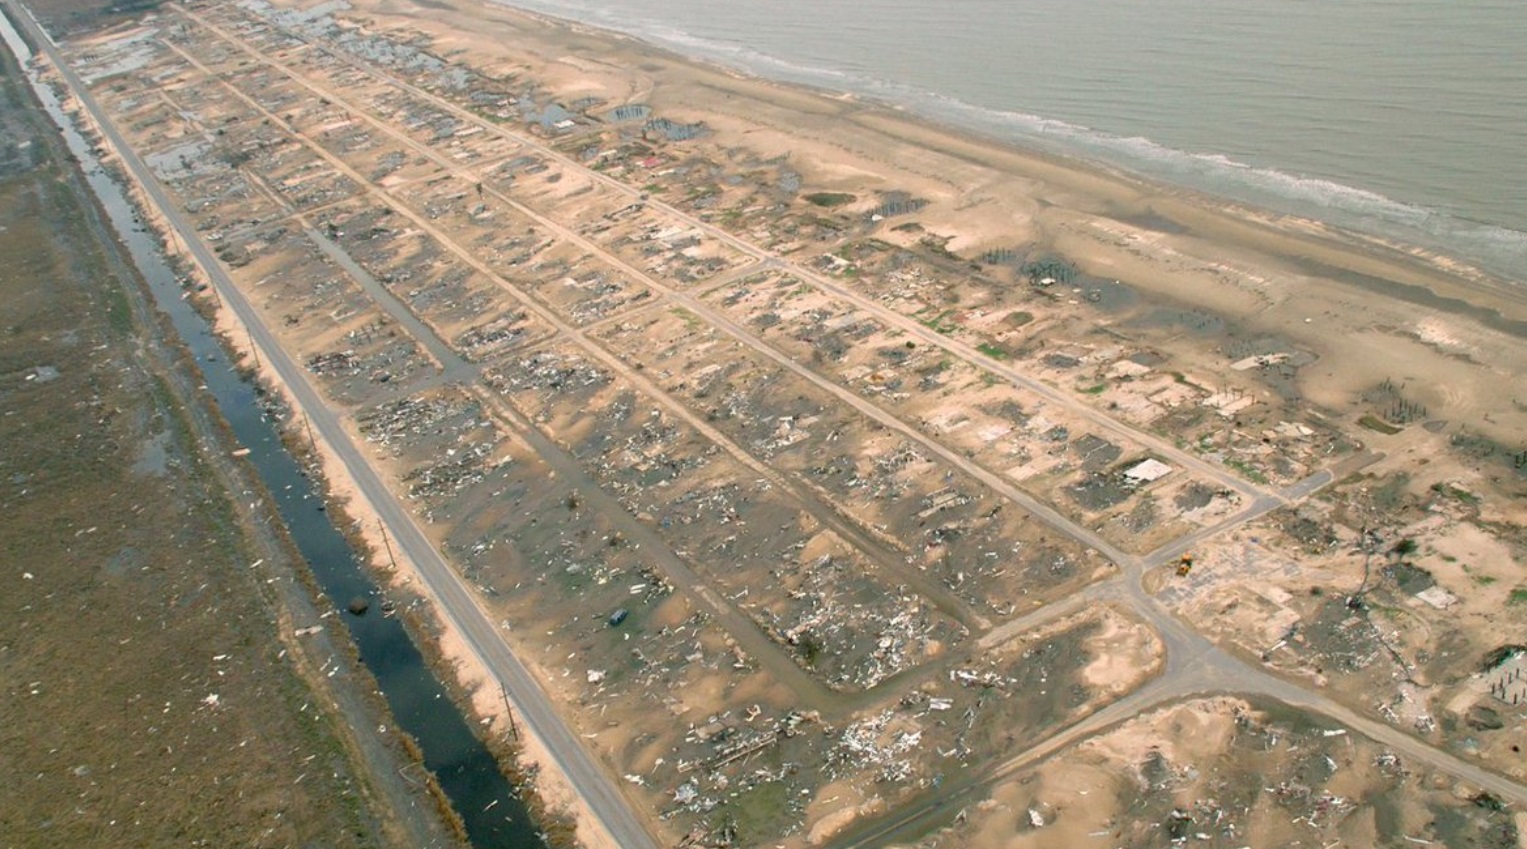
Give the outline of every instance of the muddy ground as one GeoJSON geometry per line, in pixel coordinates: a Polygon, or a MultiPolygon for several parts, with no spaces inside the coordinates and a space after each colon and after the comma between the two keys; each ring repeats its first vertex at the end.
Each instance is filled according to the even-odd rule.
{"type": "MultiPolygon", "coordinates": [[[[1112,218],[1057,212],[971,214],[947,188],[893,166],[894,146],[834,177],[831,155],[784,154],[822,141],[762,127],[778,104],[745,117],[696,88],[657,89],[650,104],[614,104],[648,85],[640,71],[537,55],[584,39],[513,18],[531,36],[486,41],[419,19],[366,10],[334,20],[252,3],[177,11],[147,28],[77,46],[75,62],[279,334],[359,437],[592,748],[669,837],[760,845],[825,838],[853,817],[941,787],[944,777],[1007,757],[1142,683],[1160,660],[1146,624],[1101,604],[1044,617],[1117,572],[1090,545],[1143,555],[1188,539],[1200,564],[1185,581],[1149,575],[1148,588],[1228,648],[1324,687],[1344,668],[1340,698],[1360,699],[1395,677],[1445,671],[1477,642],[1408,602],[1444,570],[1417,558],[1378,551],[1367,613],[1346,607],[1354,540],[1375,521],[1355,514],[1349,486],[1305,497],[1374,441],[1396,461],[1453,470],[1416,482],[1449,504],[1507,504],[1518,460],[1504,436],[1520,412],[1416,389],[1454,384],[1461,361],[1410,352],[1410,330],[1329,331],[1326,316],[1373,314],[1342,303],[1306,310],[1311,298],[1338,298],[1269,259],[1222,263],[1224,247],[1154,214],[1112,218]],[[1421,378],[1381,375],[1358,340],[1415,363],[1421,378]],[[778,254],[754,268],[722,229],[778,254]],[[1458,424],[1485,406],[1502,418],[1480,435],[1458,424]],[[1394,650],[1385,647],[1400,620],[1427,624],[1394,650]],[[1338,644],[1329,658],[1305,655],[1298,637],[1338,644]],[[1292,505],[1237,530],[1234,525],[1282,497],[1292,505]],[[674,103],[675,91],[712,99],[704,111],[674,103]],[[357,63],[428,91],[427,95],[358,69],[357,63]]],[[[1479,597],[1510,609],[1517,551],[1482,548],[1510,517],[1497,508],[1456,523],[1491,532],[1438,553],[1478,570],[1479,597]]],[[[1438,512],[1400,504],[1387,467],[1369,471],[1395,532],[1438,512]]],[[[1435,316],[1417,339],[1446,353],[1473,339],[1435,316]]]]}
{"type": "Polygon", "coordinates": [[[47,119],[33,104],[8,53],[0,94],[0,347],[0,548],[6,591],[0,594],[0,752],[0,832],[12,846],[227,845],[456,846],[435,813],[433,800],[396,775],[414,766],[400,741],[364,731],[390,722],[384,710],[363,695],[374,685],[351,661],[345,644],[324,631],[299,644],[290,631],[315,621],[281,539],[249,524],[248,491],[237,505],[225,486],[243,478],[214,440],[220,436],[208,414],[183,407],[193,384],[155,336],[129,268],[97,239],[99,225],[47,119]]]}

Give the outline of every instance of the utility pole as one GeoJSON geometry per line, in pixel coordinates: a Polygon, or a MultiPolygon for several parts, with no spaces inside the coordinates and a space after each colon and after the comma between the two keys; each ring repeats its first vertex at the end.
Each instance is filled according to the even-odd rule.
{"type": "Polygon", "coordinates": [[[316,440],[313,433],[310,422],[306,415],[304,415],[303,420],[305,428],[310,440],[310,447],[315,457],[317,453],[316,440]]]}
{"type": "Polygon", "coordinates": [[[392,551],[384,523],[379,518],[379,528],[381,532],[383,543],[389,557],[390,566],[395,570],[397,568],[395,558],[392,551]]]}
{"type": "Polygon", "coordinates": [[[514,717],[513,709],[507,694],[507,689],[501,680],[500,682],[501,692],[505,705],[506,711],[512,734],[515,740],[519,741],[519,736],[516,723],[514,717]]]}

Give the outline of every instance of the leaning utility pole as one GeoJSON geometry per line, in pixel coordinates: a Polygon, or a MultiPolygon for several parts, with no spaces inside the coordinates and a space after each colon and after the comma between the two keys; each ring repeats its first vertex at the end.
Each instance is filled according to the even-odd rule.
{"type": "Polygon", "coordinates": [[[391,567],[395,570],[397,568],[395,559],[386,530],[385,524],[379,519],[378,523],[385,549],[386,549],[391,567]]]}
{"type": "Polygon", "coordinates": [[[519,736],[512,706],[509,699],[506,686],[500,681],[501,694],[505,703],[506,713],[514,739],[519,741],[519,736]]]}

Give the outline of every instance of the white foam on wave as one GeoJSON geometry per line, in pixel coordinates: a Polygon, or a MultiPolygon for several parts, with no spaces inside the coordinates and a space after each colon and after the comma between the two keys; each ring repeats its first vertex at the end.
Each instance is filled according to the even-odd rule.
{"type": "Polygon", "coordinates": [[[1343,227],[1452,254],[1514,279],[1527,275],[1527,232],[1475,221],[1323,177],[1289,173],[1270,166],[1239,161],[1222,153],[1184,151],[1141,136],[1123,136],[1044,116],[981,106],[941,93],[841,69],[792,61],[744,44],[697,35],[660,23],[627,16],[607,6],[590,5],[584,0],[494,0],[501,3],[610,29],[697,58],[769,79],[809,85],[871,98],[931,119],[1058,154],[1092,159],[1145,176],[1283,213],[1322,219],[1343,227]]]}

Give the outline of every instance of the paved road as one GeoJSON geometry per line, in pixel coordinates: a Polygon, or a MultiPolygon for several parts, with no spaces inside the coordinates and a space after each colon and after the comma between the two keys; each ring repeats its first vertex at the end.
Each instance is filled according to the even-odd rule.
{"type": "MultiPolygon", "coordinates": [[[[704,300],[654,278],[592,240],[491,187],[483,186],[481,194],[492,197],[560,238],[593,255],[699,317],[760,356],[827,393],[840,404],[898,434],[1012,502],[1069,537],[1095,549],[1117,564],[1132,557],[1092,531],[1013,485],[1009,480],[974,462],[891,413],[801,363],[767,343],[704,300]]],[[[321,97],[342,106],[383,133],[459,177],[474,180],[474,173],[374,116],[336,90],[321,85],[247,45],[195,13],[183,12],[186,16],[321,97]]],[[[946,613],[979,631],[988,625],[984,617],[924,574],[904,567],[901,560],[846,519],[833,519],[828,523],[892,573],[913,586],[946,613]]],[[[816,498],[749,455],[744,460],[777,485],[809,504],[816,498]]],[[[684,406],[653,385],[653,397],[665,399],[702,432],[724,447],[733,443],[710,426],[701,424],[684,406]]],[[[609,356],[590,340],[583,346],[602,359],[609,356]]],[[[569,167],[591,175],[599,173],[569,162],[569,167]]],[[[512,285],[484,266],[483,270],[508,287],[512,285]]],[[[753,265],[730,274],[755,273],[753,265]]],[[[832,505],[822,504],[823,511],[836,512],[832,505]]],[[[327,156],[336,167],[345,167],[338,160],[327,156]]],[[[628,378],[640,383],[647,382],[629,374],[628,378]]],[[[568,330],[575,338],[585,334],[568,330]]],[[[560,325],[554,315],[548,319],[560,325]]]]}
{"type": "MultiPolygon", "coordinates": [[[[1091,591],[1098,597],[1112,595],[1124,601],[1156,629],[1166,647],[1167,669],[1158,679],[1090,717],[983,773],[984,779],[972,779],[969,789],[985,786],[1074,743],[1153,706],[1197,694],[1227,692],[1267,696],[1332,718],[1412,759],[1469,781],[1515,803],[1527,803],[1527,788],[1436,749],[1405,732],[1361,716],[1333,700],[1273,676],[1224,652],[1170,613],[1142,588],[1143,570],[1175,557],[1191,546],[1312,493],[1336,479],[1337,470],[1319,471],[1280,493],[1265,492],[1174,448],[1170,455],[1251,499],[1245,508],[1223,522],[1197,532],[1140,558],[1106,545],[1095,546],[1122,568],[1124,575],[1091,591]]],[[[574,232],[496,191],[498,198],[546,228],[598,254],[662,294],[744,340],[754,338],[687,293],[668,288],[574,232]]],[[[906,806],[889,819],[866,825],[875,835],[862,841],[847,834],[841,845],[874,846],[896,834],[913,834],[930,821],[946,820],[954,811],[950,804],[960,787],[947,785],[921,805],[906,806]]],[[[635,196],[636,190],[589,170],[547,148],[486,123],[442,99],[353,60],[341,51],[328,51],[360,69],[558,161],[635,196]]],[[[674,210],[668,210],[683,220],[717,236],[759,260],[747,273],[772,268],[808,277],[815,276],[674,210]]],[[[1081,410],[1114,426],[1106,430],[1139,439],[1143,435],[1082,406],[1081,410]]],[[[1035,512],[1069,532],[1075,525],[1037,502],[1035,512]]],[[[817,283],[853,302],[863,299],[827,280],[817,283]]],[[[271,63],[327,97],[340,97],[337,93],[317,87],[280,64],[271,63]]],[[[404,137],[404,143],[451,169],[435,152],[404,137]]],[[[1377,458],[1360,456],[1340,465],[1360,467],[1377,458]]],[[[1024,620],[1029,625],[1055,615],[1041,611],[1024,620]]],[[[1082,528],[1076,537],[1090,544],[1096,536],[1082,528]]],[[[981,360],[978,352],[955,352],[968,360],[981,360]]],[[[1038,384],[1046,398],[1060,393],[1046,385],[1038,384]]],[[[1074,399],[1060,397],[1052,399],[1076,408],[1074,399]]],[[[928,330],[935,345],[947,338],[928,330]]],[[[398,133],[377,122],[376,126],[398,138],[398,133]]],[[[853,395],[846,402],[861,401],[853,395]]]]}
{"type": "Polygon", "coordinates": [[[507,646],[467,588],[436,551],[307,380],[305,373],[283,350],[250,304],[129,144],[123,138],[32,17],[24,13],[15,16],[52,63],[128,169],[191,252],[226,302],[243,323],[268,364],[275,369],[311,422],[340,459],[363,495],[373,504],[401,551],[416,565],[433,598],[485,664],[504,683],[521,709],[520,721],[542,740],[565,774],[617,845],[634,849],[658,849],[656,843],[617,788],[559,716],[545,692],[507,646]]]}
{"type": "MultiPolygon", "coordinates": [[[[1362,716],[1325,697],[1271,675],[1222,651],[1174,616],[1142,589],[1143,570],[1214,534],[1223,533],[1292,500],[1302,498],[1335,479],[1335,472],[1320,472],[1281,493],[1266,492],[1156,438],[1115,421],[1071,397],[836,284],[659,202],[661,210],[758,260],[748,271],[771,268],[796,275],[912,334],[1084,415],[1102,430],[1131,439],[1242,494],[1250,503],[1233,517],[1140,558],[1124,554],[1020,492],[1014,500],[1095,546],[1122,568],[1121,577],[1089,591],[1093,597],[1122,599],[1158,631],[1168,653],[1165,673],[1132,694],[1008,760],[959,779],[932,795],[844,837],[843,845],[875,845],[949,818],[963,797],[1155,705],[1202,693],[1233,692],[1266,696],[1331,717],[1412,760],[1452,774],[1514,803],[1527,803],[1527,788],[1438,750],[1400,730],[1362,716]]],[[[560,764],[622,846],[652,846],[611,783],[551,710],[550,703],[501,640],[454,572],[446,566],[362,457],[296,366],[285,356],[211,256],[70,74],[69,82],[219,287],[325,436],[342,454],[341,459],[390,525],[404,550],[420,565],[432,592],[491,668],[499,669],[518,697],[537,703],[536,716],[527,706],[524,717],[551,746],[560,764]]],[[[741,340],[754,338],[688,294],[666,287],[573,232],[500,194],[499,199],[548,229],[594,252],[741,340]]],[[[638,190],[586,169],[532,140],[509,133],[444,100],[358,62],[341,51],[329,51],[364,71],[634,197],[638,190]]],[[[542,307],[536,311],[572,339],[584,336],[542,307]]],[[[834,396],[876,419],[888,414],[860,409],[857,396],[834,396]]],[[[754,347],[758,352],[795,371],[776,350],[754,347]]],[[[638,387],[659,399],[667,395],[640,378],[638,387]]],[[[480,260],[463,253],[463,260],[498,279],[480,260]]],[[[1027,625],[1057,614],[1041,612],[1023,620],[1027,625]]],[[[409,216],[430,232],[429,222],[409,216]]],[[[612,356],[593,345],[602,360],[612,356]]],[[[510,287],[531,307],[536,303],[510,287]]]]}
{"type": "MultiPolygon", "coordinates": [[[[282,118],[232,86],[231,92],[307,145],[309,149],[385,203],[464,262],[494,282],[561,335],[645,394],[776,488],[794,497],[807,511],[891,575],[911,586],[942,612],[974,631],[987,628],[986,618],[929,575],[906,564],[903,553],[890,541],[871,532],[805,485],[767,465],[633,366],[631,359],[610,351],[590,338],[587,329],[575,327],[395,197],[376,186],[337,157],[290,127],[282,118]]],[[[473,178],[469,170],[378,119],[336,91],[319,86],[279,62],[273,60],[195,14],[182,10],[183,14],[257,60],[281,72],[316,95],[344,107],[385,134],[458,176],[473,178]]],[[[712,310],[708,305],[698,305],[576,233],[485,185],[482,194],[495,198],[547,230],[593,254],[651,288],[706,318],[712,310]]],[[[851,407],[878,414],[887,423],[926,443],[927,439],[858,397],[813,373],[809,375],[851,407]]],[[[752,337],[743,341],[799,370],[798,365],[752,337]]],[[[174,44],[165,45],[213,78],[217,75],[174,44]]],[[[950,454],[964,466],[974,468],[968,461],[934,442],[928,448],[950,454]]],[[[1063,523],[1067,520],[1027,496],[1018,495],[1063,523]]]]}
{"type": "MultiPolygon", "coordinates": [[[[791,687],[807,705],[831,714],[849,713],[864,698],[885,698],[879,691],[868,691],[857,698],[830,690],[796,664],[776,643],[742,612],[708,588],[708,584],[650,527],[633,517],[617,499],[607,494],[578,460],[481,382],[481,368],[466,360],[383,285],[358,265],[344,248],[310,227],[303,215],[293,212],[292,217],[303,224],[307,237],[363,287],[386,313],[401,325],[435,358],[444,371],[431,380],[445,378],[472,393],[497,422],[524,440],[536,456],[548,464],[565,485],[580,493],[588,510],[607,518],[634,546],[646,552],[653,563],[677,589],[690,595],[700,606],[708,608],[717,621],[753,657],[762,663],[776,679],[791,687]]],[[[285,198],[270,192],[271,200],[286,210],[291,207],[285,198]]]]}
{"type": "MultiPolygon", "coordinates": [[[[360,266],[340,246],[313,228],[307,218],[254,174],[245,177],[286,213],[282,220],[296,221],[313,243],[361,286],[385,312],[411,333],[444,371],[415,385],[436,383],[446,377],[473,392],[498,422],[525,440],[536,454],[585,497],[588,508],[609,518],[631,541],[649,553],[655,564],[679,590],[687,593],[716,616],[719,624],[780,681],[791,687],[803,704],[831,718],[842,717],[883,701],[914,683],[938,675],[958,659],[954,656],[921,665],[889,677],[872,688],[855,693],[832,691],[803,670],[742,612],[719,596],[648,526],[639,522],[615,499],[607,495],[580,462],[495,394],[480,387],[481,370],[461,357],[434,329],[417,318],[408,307],[360,266]]],[[[1008,622],[981,638],[980,647],[991,647],[1079,610],[1087,603],[1109,595],[1113,586],[1105,581],[1008,622]]],[[[627,320],[637,313],[670,303],[665,299],[611,317],[605,321],[627,320]]],[[[166,45],[209,76],[213,73],[175,45],[166,45]]],[[[757,272],[752,263],[722,276],[733,279],[757,272]]],[[[349,105],[336,92],[323,92],[333,102],[349,105]]],[[[439,160],[433,149],[420,146],[415,151],[439,160]]],[[[166,97],[174,111],[184,114],[186,110],[166,97]]],[[[583,328],[585,334],[602,321],[583,328]]],[[[261,108],[251,99],[245,100],[254,108],[261,108]]]]}
{"type": "Polygon", "coordinates": [[[304,38],[299,33],[287,33],[371,76],[407,92],[460,119],[527,148],[635,201],[639,200],[677,220],[760,262],[762,267],[780,270],[829,292],[894,327],[1004,378],[1090,421],[1098,430],[1144,445],[1157,454],[1252,499],[1267,494],[1257,486],[1153,434],[1122,423],[1073,396],[1028,375],[1011,364],[990,357],[974,347],[951,338],[860,293],[791,260],[746,241],[657,198],[641,196],[646,193],[604,173],[592,169],[529,136],[519,135],[458,105],[377,68],[340,49],[304,38]]]}
{"type": "MultiPolygon", "coordinates": [[[[831,690],[796,664],[793,659],[743,612],[716,593],[655,531],[632,516],[618,500],[606,494],[581,463],[493,392],[480,385],[479,372],[424,323],[410,313],[409,308],[368,275],[338,245],[309,229],[308,234],[323,252],[353,274],[366,291],[380,290],[377,305],[410,330],[445,371],[414,386],[452,376],[478,399],[499,423],[522,438],[561,478],[582,492],[590,508],[608,517],[634,544],[639,544],[669,581],[716,617],[719,624],[782,683],[789,685],[804,705],[830,716],[840,716],[886,698],[886,693],[899,679],[894,677],[860,693],[844,693],[831,690]]],[[[450,240],[429,221],[365,181],[341,161],[310,143],[311,148],[446,248],[504,286],[563,335],[580,339],[613,369],[630,376],[640,389],[647,387],[646,379],[629,370],[629,365],[582,338],[580,332],[497,276],[491,269],[450,240]]],[[[278,126],[289,129],[282,118],[266,109],[231,85],[227,89],[278,126]]],[[[166,46],[213,79],[214,73],[175,45],[166,46]]],[[[273,195],[272,200],[284,209],[290,208],[284,199],[273,195]]]]}

